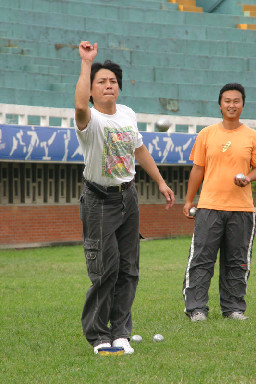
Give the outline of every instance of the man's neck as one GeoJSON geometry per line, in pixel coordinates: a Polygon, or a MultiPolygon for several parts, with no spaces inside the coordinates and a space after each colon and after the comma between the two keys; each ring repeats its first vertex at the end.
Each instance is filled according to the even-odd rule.
{"type": "Polygon", "coordinates": [[[236,121],[230,120],[223,120],[222,123],[222,125],[225,129],[230,130],[236,129],[238,128],[243,124],[238,120],[234,120],[236,121]]]}
{"type": "Polygon", "coordinates": [[[101,113],[105,114],[112,115],[116,113],[116,103],[114,103],[109,104],[94,104],[94,108],[101,113]]]}

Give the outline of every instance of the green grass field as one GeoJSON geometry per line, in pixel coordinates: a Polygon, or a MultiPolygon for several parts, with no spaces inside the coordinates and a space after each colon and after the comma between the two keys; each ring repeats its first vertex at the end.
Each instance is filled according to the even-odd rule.
{"type": "Polygon", "coordinates": [[[189,384],[206,383],[251,384],[256,383],[256,365],[255,360],[256,338],[255,334],[256,318],[255,298],[256,294],[255,274],[256,270],[254,254],[252,261],[251,272],[246,299],[248,307],[246,314],[251,317],[249,321],[239,322],[223,319],[220,313],[218,287],[218,264],[210,287],[209,316],[207,322],[192,324],[183,312],[182,284],[189,250],[190,238],[176,238],[178,239],[147,241],[141,243],[141,267],[140,280],[133,308],[134,334],[140,334],[143,338],[142,343],[134,345],[135,351],[133,355],[114,357],[94,355],[92,347],[86,342],[81,329],[80,318],[86,292],[90,284],[87,274],[82,246],[74,246],[19,250],[0,250],[1,281],[0,332],[0,384],[32,383],[37,384],[76,384],[141,383],[145,384],[184,383],[189,384]],[[161,333],[165,338],[164,343],[153,343],[152,338],[155,333],[161,333]]]}

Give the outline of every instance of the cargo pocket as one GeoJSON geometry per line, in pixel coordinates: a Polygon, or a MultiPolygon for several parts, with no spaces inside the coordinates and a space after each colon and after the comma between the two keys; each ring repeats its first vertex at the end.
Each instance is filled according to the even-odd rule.
{"type": "Polygon", "coordinates": [[[93,274],[102,275],[103,273],[103,267],[101,249],[99,240],[87,239],[85,239],[84,244],[84,249],[86,261],[87,266],[88,274],[93,274]]]}

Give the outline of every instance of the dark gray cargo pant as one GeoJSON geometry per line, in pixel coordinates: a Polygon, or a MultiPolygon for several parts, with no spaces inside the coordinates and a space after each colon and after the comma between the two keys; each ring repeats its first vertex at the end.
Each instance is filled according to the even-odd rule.
{"type": "Polygon", "coordinates": [[[89,343],[94,346],[103,343],[112,341],[120,337],[129,339],[132,329],[132,320],[131,309],[134,299],[139,277],[139,213],[137,193],[134,182],[128,189],[122,192],[110,192],[108,198],[102,199],[84,185],[80,207],[80,213],[83,226],[84,248],[87,266],[88,275],[92,283],[87,293],[81,319],[84,334],[89,343]]]}
{"type": "Polygon", "coordinates": [[[208,292],[210,285],[211,279],[214,273],[214,265],[216,261],[218,250],[220,250],[220,266],[219,281],[220,303],[223,315],[226,316],[232,312],[237,311],[245,312],[246,308],[244,297],[246,293],[247,286],[247,282],[250,272],[250,266],[255,228],[255,213],[249,212],[233,212],[202,209],[198,209],[195,219],[195,227],[190,249],[188,263],[183,284],[183,293],[185,304],[185,313],[190,315],[195,311],[201,311],[208,315],[208,292]]]}

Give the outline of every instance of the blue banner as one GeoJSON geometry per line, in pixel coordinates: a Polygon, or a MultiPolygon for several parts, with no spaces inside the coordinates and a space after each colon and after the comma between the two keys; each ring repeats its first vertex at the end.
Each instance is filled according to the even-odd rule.
{"type": "MultiPolygon", "coordinates": [[[[0,125],[0,160],[10,161],[51,162],[64,162],[83,163],[83,156],[78,142],[76,136],[74,128],[65,128],[32,126],[7,125],[0,125]]],[[[144,143],[157,164],[193,164],[188,159],[197,135],[195,134],[147,132],[141,132],[144,143]]]]}

